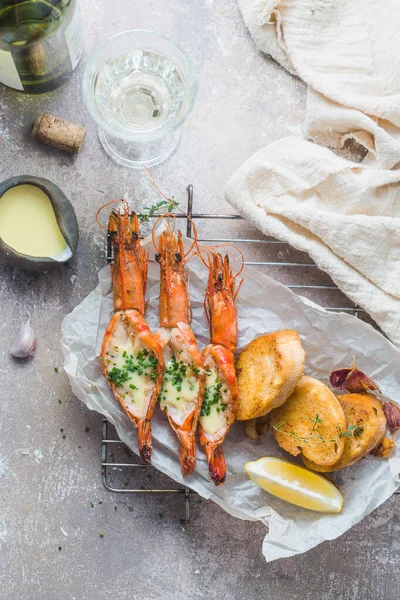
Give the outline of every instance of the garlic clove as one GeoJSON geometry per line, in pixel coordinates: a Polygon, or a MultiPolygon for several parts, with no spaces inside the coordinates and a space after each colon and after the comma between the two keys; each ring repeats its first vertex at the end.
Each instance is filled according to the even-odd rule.
{"type": "Polygon", "coordinates": [[[381,392],[380,388],[364,373],[358,369],[354,362],[351,368],[345,368],[334,370],[330,375],[330,383],[333,388],[347,391],[351,393],[364,393],[370,391],[376,391],[381,392]]]}
{"type": "Polygon", "coordinates": [[[366,374],[359,370],[355,366],[351,370],[349,374],[346,379],[345,386],[346,390],[352,393],[361,393],[371,391],[376,391],[381,392],[380,388],[375,384],[373,380],[369,378],[366,374]]]}
{"type": "Polygon", "coordinates": [[[246,435],[249,439],[256,440],[260,437],[256,429],[256,419],[251,419],[247,421],[244,421],[244,430],[246,435]]]}
{"type": "Polygon", "coordinates": [[[262,435],[268,431],[269,425],[269,418],[267,414],[266,416],[255,418],[244,422],[244,430],[247,437],[253,440],[259,439],[262,435]]]}
{"type": "Polygon", "coordinates": [[[400,406],[394,402],[389,401],[384,403],[383,408],[385,416],[387,420],[387,424],[390,432],[393,434],[398,430],[400,430],[400,406]]]}
{"type": "Polygon", "coordinates": [[[28,321],[22,325],[10,349],[10,353],[17,358],[26,358],[32,355],[36,348],[37,343],[35,335],[33,329],[30,324],[30,316],[28,321]]]}
{"type": "Polygon", "coordinates": [[[270,416],[266,415],[265,416],[256,418],[256,431],[259,436],[261,436],[267,432],[269,427],[269,417],[270,416]]]}
{"type": "Polygon", "coordinates": [[[330,380],[330,384],[333,388],[337,389],[346,390],[345,386],[346,380],[351,370],[350,368],[341,368],[343,369],[338,369],[331,372],[329,380],[330,380]]]}

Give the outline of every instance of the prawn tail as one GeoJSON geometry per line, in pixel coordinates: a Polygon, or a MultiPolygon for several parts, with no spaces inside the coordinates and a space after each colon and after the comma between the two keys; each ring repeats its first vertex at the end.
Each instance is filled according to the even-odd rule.
{"type": "Polygon", "coordinates": [[[222,445],[217,445],[209,444],[205,446],[206,455],[209,466],[209,471],[212,479],[217,485],[224,483],[226,475],[226,466],[224,454],[223,450],[222,445]]]}
{"type": "Polygon", "coordinates": [[[146,419],[140,419],[137,424],[138,436],[138,447],[140,456],[144,462],[148,464],[151,460],[152,448],[152,439],[151,424],[150,420],[146,419]]]}

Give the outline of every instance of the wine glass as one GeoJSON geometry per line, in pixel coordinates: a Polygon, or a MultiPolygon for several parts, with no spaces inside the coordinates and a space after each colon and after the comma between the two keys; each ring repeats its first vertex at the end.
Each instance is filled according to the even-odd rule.
{"type": "Polygon", "coordinates": [[[83,96],[88,109],[98,126],[99,137],[105,151],[118,163],[131,168],[151,167],[162,162],[175,150],[180,138],[180,127],[188,116],[193,106],[197,90],[197,82],[191,62],[182,48],[164,35],[150,30],[133,30],[115,35],[101,44],[92,54],[86,66],[83,81],[83,96]]]}

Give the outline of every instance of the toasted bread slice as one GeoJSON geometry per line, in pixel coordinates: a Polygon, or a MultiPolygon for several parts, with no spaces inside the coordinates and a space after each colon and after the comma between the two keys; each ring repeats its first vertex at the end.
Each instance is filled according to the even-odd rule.
{"type": "Polygon", "coordinates": [[[344,450],[340,459],[334,464],[330,466],[322,466],[315,463],[303,456],[302,458],[306,467],[313,470],[323,472],[335,471],[351,465],[361,459],[378,445],[383,440],[386,430],[386,419],[383,410],[383,406],[381,401],[371,394],[347,394],[337,397],[343,409],[346,419],[347,434],[344,438],[344,450]]]}
{"type": "Polygon", "coordinates": [[[305,355],[298,332],[289,330],[282,330],[254,339],[239,355],[236,362],[236,370],[239,396],[237,416],[237,420],[247,420],[264,416],[273,409],[283,404],[293,391],[296,384],[303,375],[305,355]]]}
{"type": "Polygon", "coordinates": [[[318,465],[327,466],[337,463],[343,454],[345,441],[344,437],[340,437],[340,432],[346,430],[346,419],[341,405],[336,397],[326,385],[312,378],[305,375],[296,386],[293,393],[283,405],[270,413],[270,422],[277,442],[283,449],[295,456],[301,454],[318,465]]]}

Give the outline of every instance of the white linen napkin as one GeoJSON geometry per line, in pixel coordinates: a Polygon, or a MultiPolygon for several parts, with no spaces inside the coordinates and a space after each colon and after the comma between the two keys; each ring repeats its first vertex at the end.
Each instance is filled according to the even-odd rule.
{"type": "Polygon", "coordinates": [[[400,160],[400,37],[397,32],[400,21],[400,2],[394,0],[289,0],[238,0],[244,19],[260,49],[270,54],[292,73],[300,75],[308,85],[305,127],[307,135],[316,142],[339,149],[350,136],[371,152],[363,164],[351,162],[314,143],[290,137],[283,139],[256,153],[232,176],[225,189],[226,198],[238,211],[266,234],[272,235],[309,254],[321,269],[327,272],[342,291],[370,314],[394,343],[400,346],[400,170],[393,169],[400,160]]]}
{"type": "Polygon", "coordinates": [[[290,72],[302,78],[308,86],[305,128],[306,135],[321,144],[340,148],[350,136],[375,155],[381,167],[390,169],[400,161],[400,2],[396,0],[302,0],[238,0],[246,24],[259,49],[269,54],[290,72]]]}
{"type": "Polygon", "coordinates": [[[286,241],[293,246],[308,253],[320,268],[328,273],[345,294],[369,313],[396,345],[400,344],[400,171],[380,170],[354,163],[337,156],[329,150],[304,140],[292,137],[279,140],[253,155],[230,179],[225,189],[226,198],[240,213],[265,233],[286,241]]]}

